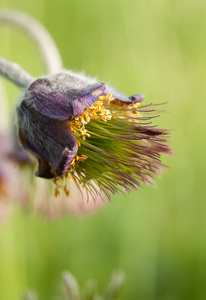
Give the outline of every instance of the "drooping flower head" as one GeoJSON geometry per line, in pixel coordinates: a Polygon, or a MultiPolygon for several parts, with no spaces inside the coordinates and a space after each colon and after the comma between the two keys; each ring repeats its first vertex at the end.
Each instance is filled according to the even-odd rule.
{"type": "Polygon", "coordinates": [[[153,184],[152,177],[161,173],[162,167],[160,157],[163,152],[170,155],[171,151],[167,144],[167,138],[168,132],[160,129],[150,124],[151,113],[155,114],[154,106],[140,106],[143,96],[138,94],[130,97],[104,84],[80,74],[76,74],[68,71],[35,80],[24,93],[23,99],[17,110],[18,116],[18,128],[19,138],[22,146],[33,154],[38,159],[39,165],[36,175],[45,178],[53,178],[56,185],[56,195],[60,194],[60,186],[68,196],[70,194],[67,185],[69,178],[73,178],[78,186],[85,186],[88,194],[95,198],[97,194],[105,194],[110,200],[110,193],[114,194],[120,191],[136,189],[141,183],[141,181],[153,184]]]}

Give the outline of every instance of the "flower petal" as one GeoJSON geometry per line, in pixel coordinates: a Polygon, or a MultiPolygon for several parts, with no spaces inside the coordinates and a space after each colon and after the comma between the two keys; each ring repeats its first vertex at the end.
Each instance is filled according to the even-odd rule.
{"type": "Polygon", "coordinates": [[[71,162],[75,156],[78,149],[78,147],[76,139],[70,128],[69,124],[66,122],[54,120],[46,117],[39,118],[39,114],[36,110],[32,108],[28,108],[27,104],[23,101],[21,105],[18,109],[19,120],[21,120],[19,123],[19,136],[22,146],[29,151],[35,155],[39,161],[39,171],[36,175],[47,178],[52,178],[52,167],[53,167],[57,175],[62,176],[67,170],[71,162]]]}
{"type": "Polygon", "coordinates": [[[48,162],[47,160],[40,158],[38,160],[39,163],[38,170],[35,174],[38,178],[39,177],[50,179],[54,177],[54,173],[52,171],[51,166],[48,162]]]}
{"type": "Polygon", "coordinates": [[[125,94],[120,91],[115,89],[115,88],[109,86],[108,88],[108,85],[105,91],[105,94],[111,93],[112,95],[115,99],[116,100],[125,104],[131,104],[143,101],[144,97],[144,95],[140,94],[133,95],[129,97],[125,94]]]}
{"type": "Polygon", "coordinates": [[[96,101],[106,88],[105,84],[101,83],[89,84],[88,86],[78,90],[69,88],[61,83],[62,82],[57,80],[51,79],[42,78],[34,81],[25,94],[25,100],[29,106],[34,107],[36,111],[49,118],[59,120],[72,120],[80,115],[90,106],[96,101]]]}
{"type": "Polygon", "coordinates": [[[135,103],[142,102],[144,99],[144,95],[140,94],[135,94],[137,95],[133,95],[128,98],[133,102],[131,103],[135,103]]]}

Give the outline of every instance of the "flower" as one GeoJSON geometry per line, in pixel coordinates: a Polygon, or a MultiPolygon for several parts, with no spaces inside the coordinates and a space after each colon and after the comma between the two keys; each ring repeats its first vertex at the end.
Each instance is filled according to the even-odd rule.
{"type": "Polygon", "coordinates": [[[42,78],[35,81],[28,89],[25,94],[25,97],[18,108],[19,126],[19,138],[23,147],[28,150],[36,156],[39,162],[39,167],[37,176],[45,178],[54,178],[54,172],[60,176],[64,175],[77,152],[78,148],[77,141],[67,121],[72,120],[79,116],[91,105],[97,100],[99,96],[105,88],[105,84],[99,84],[89,85],[80,90],[72,89],[67,86],[67,81],[42,78]]]}
{"type": "Polygon", "coordinates": [[[153,106],[141,106],[140,102],[145,98],[139,94],[128,97],[124,94],[105,84],[80,74],[76,74],[70,71],[65,71],[60,73],[35,80],[24,93],[22,101],[17,109],[18,121],[18,134],[21,145],[38,159],[39,165],[36,175],[48,179],[54,178],[56,196],[60,195],[60,187],[64,190],[65,194],[69,195],[68,183],[69,178],[73,178],[80,190],[82,185],[86,188],[88,195],[96,196],[104,194],[110,199],[110,193],[129,191],[138,187],[141,181],[146,183],[153,184],[152,178],[155,174],[160,175],[163,168],[160,158],[162,153],[171,154],[167,138],[168,132],[151,125],[149,121],[152,116],[146,114],[156,114],[153,106]]]}
{"type": "MultiPolygon", "coordinates": [[[[11,204],[17,204],[26,212],[31,211],[50,219],[55,219],[64,215],[68,215],[78,217],[84,216],[95,212],[101,208],[104,204],[101,198],[97,196],[95,201],[89,201],[88,203],[81,198],[86,198],[86,191],[84,187],[81,187],[81,193],[70,179],[71,189],[71,195],[68,199],[67,195],[62,193],[58,200],[54,195],[54,191],[55,187],[53,183],[47,180],[33,176],[34,170],[36,164],[24,149],[19,145],[16,133],[16,129],[13,125],[11,129],[8,118],[10,116],[4,106],[1,111],[0,126],[0,198],[0,223],[4,222],[10,214],[11,204]]],[[[0,97],[3,104],[7,104],[6,92],[0,97]]],[[[1,86],[0,92],[4,91],[3,86],[1,86]]]]}

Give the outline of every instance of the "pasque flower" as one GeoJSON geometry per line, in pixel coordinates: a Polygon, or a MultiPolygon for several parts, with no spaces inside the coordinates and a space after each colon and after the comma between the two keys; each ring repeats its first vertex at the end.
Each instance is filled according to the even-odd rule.
{"type": "MultiPolygon", "coordinates": [[[[162,153],[171,154],[168,144],[168,132],[158,128],[151,124],[151,118],[157,115],[154,105],[142,106],[141,102],[144,97],[139,94],[129,97],[104,83],[99,82],[86,76],[68,71],[56,72],[61,66],[61,59],[55,44],[50,36],[39,23],[24,14],[16,12],[3,12],[0,17],[3,22],[10,22],[22,28],[27,24],[29,34],[39,41],[40,48],[42,55],[47,62],[48,72],[54,74],[37,79],[33,77],[16,64],[0,58],[0,74],[11,81],[23,90],[22,100],[17,109],[18,136],[22,147],[30,152],[37,158],[39,164],[36,176],[54,180],[55,186],[55,196],[59,195],[62,188],[66,196],[70,194],[69,184],[73,179],[80,191],[86,190],[88,195],[96,199],[100,196],[107,196],[110,200],[110,194],[135,189],[143,182],[153,184],[152,178],[155,174],[160,175],[163,168],[160,158],[162,153]],[[44,49],[53,49],[51,57],[44,49]],[[48,44],[48,48],[44,48],[44,44],[48,44]],[[57,63],[53,64],[54,58],[57,63]]],[[[17,160],[22,160],[23,151],[15,153],[17,160]]]]}
{"type": "Polygon", "coordinates": [[[78,150],[78,146],[76,138],[70,127],[68,122],[83,114],[85,110],[95,102],[105,89],[105,84],[100,84],[88,85],[81,89],[75,89],[69,86],[70,82],[64,78],[63,80],[42,78],[35,81],[28,89],[21,104],[18,109],[19,129],[19,138],[23,147],[33,153],[37,158],[39,162],[39,169],[36,176],[47,178],[52,178],[56,175],[61,176],[67,171],[78,150]]]}
{"type": "MultiPolygon", "coordinates": [[[[157,115],[154,105],[142,106],[141,102],[144,97],[139,94],[129,97],[104,83],[99,82],[86,76],[68,71],[56,72],[56,65],[50,69],[53,75],[35,79],[18,65],[0,58],[0,74],[11,81],[23,90],[22,100],[17,109],[18,136],[22,147],[30,152],[37,158],[39,165],[36,175],[44,178],[53,179],[55,186],[55,196],[59,195],[62,189],[67,197],[70,193],[69,184],[73,179],[80,191],[86,190],[88,195],[96,199],[100,196],[106,196],[110,199],[111,193],[129,191],[138,187],[142,182],[153,184],[152,178],[155,174],[160,175],[164,166],[160,161],[162,153],[171,154],[168,144],[168,132],[158,128],[151,124],[151,119],[157,115]]],[[[50,40],[49,47],[55,49],[53,53],[57,53],[55,44],[48,37],[47,33],[40,41],[50,40]]],[[[6,20],[15,20],[14,24],[19,23],[16,13],[7,16],[6,20]]],[[[28,28],[34,28],[36,21],[26,18],[30,24],[28,28]]],[[[35,38],[39,35],[39,31],[33,30],[35,38]]],[[[57,65],[61,67],[61,59],[57,59],[57,65]]],[[[54,60],[51,56],[48,65],[54,60]]],[[[21,13],[20,19],[25,17],[21,13]]],[[[5,20],[4,14],[1,19],[5,20]]]]}
{"type": "MultiPolygon", "coordinates": [[[[0,214],[0,223],[4,221],[10,214],[10,206],[14,203],[21,206],[24,211],[31,210],[46,217],[52,219],[65,215],[80,216],[87,215],[100,209],[104,203],[101,198],[97,196],[94,201],[90,201],[87,203],[82,201],[86,196],[86,189],[81,185],[81,194],[71,179],[70,182],[69,181],[71,193],[69,198],[65,193],[61,193],[61,197],[56,198],[54,194],[55,187],[52,181],[41,179],[33,176],[36,165],[35,160],[25,151],[20,146],[18,142],[15,127],[8,124],[8,113],[3,106],[1,106],[0,131],[0,214]],[[5,116],[5,120],[1,118],[5,116]]],[[[0,94],[0,99],[3,104],[7,104],[6,94],[0,94]]]]}
{"type": "Polygon", "coordinates": [[[161,173],[163,166],[159,160],[162,153],[171,154],[167,139],[168,132],[151,125],[150,120],[155,111],[153,106],[140,106],[143,96],[138,94],[130,97],[102,83],[88,77],[68,71],[59,73],[35,80],[24,93],[22,101],[17,109],[18,121],[18,132],[21,145],[38,159],[39,165],[36,175],[45,178],[53,178],[56,185],[55,195],[59,195],[61,186],[67,195],[69,195],[67,184],[71,176],[78,186],[84,185],[88,193],[94,197],[98,194],[105,194],[110,200],[110,192],[114,194],[120,191],[130,191],[140,185],[141,181],[153,184],[152,177],[161,173]]]}

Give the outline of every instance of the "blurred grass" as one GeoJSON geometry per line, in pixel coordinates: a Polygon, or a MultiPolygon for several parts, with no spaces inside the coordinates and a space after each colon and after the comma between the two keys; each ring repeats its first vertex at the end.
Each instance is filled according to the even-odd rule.
{"type": "MultiPolygon", "coordinates": [[[[157,179],[157,189],[146,187],[125,197],[118,196],[100,212],[84,219],[65,218],[51,222],[30,214],[26,215],[14,208],[13,217],[0,227],[0,299],[15,300],[19,299],[26,288],[37,290],[40,300],[52,299],[57,290],[61,272],[68,268],[83,285],[88,277],[94,277],[104,285],[113,268],[122,268],[127,273],[127,281],[120,299],[163,300],[206,299],[206,233],[205,172],[205,111],[206,107],[205,76],[206,58],[205,54],[206,42],[205,36],[206,28],[206,2],[202,0],[193,1],[179,0],[153,1],[111,0],[99,1],[49,0],[30,2],[19,0],[1,0],[0,8],[8,7],[23,10],[42,22],[51,33],[58,45],[66,68],[81,70],[92,76],[97,76],[128,94],[141,93],[146,94],[145,103],[154,103],[169,102],[165,107],[168,112],[155,121],[162,127],[172,129],[172,147],[176,156],[162,159],[171,169],[165,172],[162,180],[157,179]]],[[[0,56],[16,61],[35,76],[41,75],[43,71],[36,49],[24,35],[12,29],[0,29],[0,56]]],[[[6,82],[7,91],[13,104],[19,91],[6,82]]]]}

